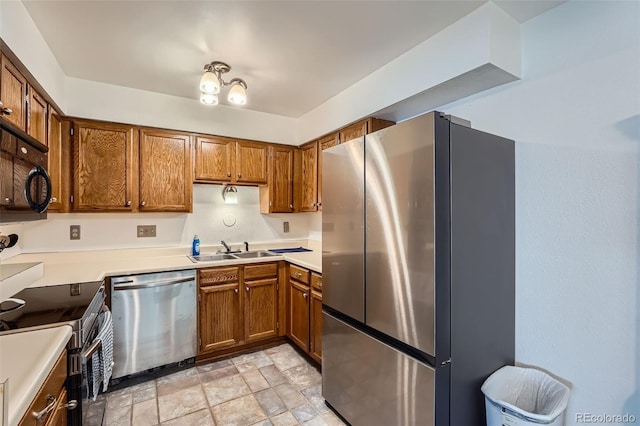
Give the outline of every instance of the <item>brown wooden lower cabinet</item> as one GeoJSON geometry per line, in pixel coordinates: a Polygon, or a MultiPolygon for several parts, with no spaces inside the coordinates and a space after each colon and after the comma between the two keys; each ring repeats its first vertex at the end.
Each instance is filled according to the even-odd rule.
{"type": "Polygon", "coordinates": [[[200,269],[198,277],[199,287],[198,316],[198,336],[199,340],[198,355],[209,354],[278,336],[279,332],[278,311],[278,301],[279,287],[277,262],[239,266],[200,269]]]}
{"type": "Polygon", "coordinates": [[[19,426],[40,426],[67,425],[67,394],[64,385],[67,375],[67,355],[65,348],[29,407],[20,421],[19,426]],[[40,411],[45,413],[41,419],[37,419],[33,413],[39,413],[40,411]],[[53,408],[46,413],[46,408],[54,402],[53,408]]]}
{"type": "Polygon", "coordinates": [[[320,364],[322,353],[321,345],[322,329],[322,278],[320,274],[290,264],[289,271],[288,304],[287,321],[287,337],[320,364]]]}

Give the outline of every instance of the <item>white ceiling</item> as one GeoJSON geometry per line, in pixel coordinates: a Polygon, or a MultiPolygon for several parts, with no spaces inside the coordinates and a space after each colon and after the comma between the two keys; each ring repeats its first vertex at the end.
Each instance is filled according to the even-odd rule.
{"type": "MultiPolygon", "coordinates": [[[[244,108],[292,117],[299,117],[483,4],[486,0],[456,1],[193,1],[186,0],[153,1],[95,1],[24,0],[24,4],[67,76],[190,98],[199,97],[198,83],[205,63],[217,60],[226,62],[233,68],[224,78],[240,77],[248,83],[248,103],[244,108]]],[[[512,1],[495,1],[521,23],[557,5],[563,1],[512,1]]]]}

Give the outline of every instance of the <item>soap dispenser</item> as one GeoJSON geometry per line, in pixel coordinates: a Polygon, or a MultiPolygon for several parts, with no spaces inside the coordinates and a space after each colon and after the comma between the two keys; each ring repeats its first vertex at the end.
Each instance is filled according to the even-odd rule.
{"type": "Polygon", "coordinates": [[[200,242],[199,238],[196,233],[193,238],[192,247],[192,256],[199,256],[200,254],[200,242]]]}

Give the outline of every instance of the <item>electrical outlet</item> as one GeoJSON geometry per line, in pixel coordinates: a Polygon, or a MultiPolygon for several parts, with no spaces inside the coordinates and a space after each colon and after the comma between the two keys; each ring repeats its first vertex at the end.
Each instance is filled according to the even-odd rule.
{"type": "Polygon", "coordinates": [[[138,225],[137,228],[137,236],[138,238],[145,237],[156,237],[156,225],[138,225]]]}
{"type": "Polygon", "coordinates": [[[284,233],[288,233],[289,231],[289,222],[285,222],[287,221],[283,222],[283,231],[284,233]]]}
{"type": "Polygon", "coordinates": [[[80,225],[70,225],[70,240],[80,240],[81,238],[81,229],[80,225]]]}

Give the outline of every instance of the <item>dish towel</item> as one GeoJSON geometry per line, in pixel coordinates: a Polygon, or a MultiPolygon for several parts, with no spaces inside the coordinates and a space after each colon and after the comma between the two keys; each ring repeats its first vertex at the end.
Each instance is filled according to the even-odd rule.
{"type": "Polygon", "coordinates": [[[88,398],[95,401],[100,391],[100,383],[102,382],[103,393],[107,390],[112,373],[113,361],[113,324],[110,310],[105,310],[98,318],[98,322],[99,330],[93,342],[97,340],[101,341],[101,348],[93,354],[90,359],[90,367],[88,362],[83,362],[83,376],[86,377],[86,385],[88,398]]]}

